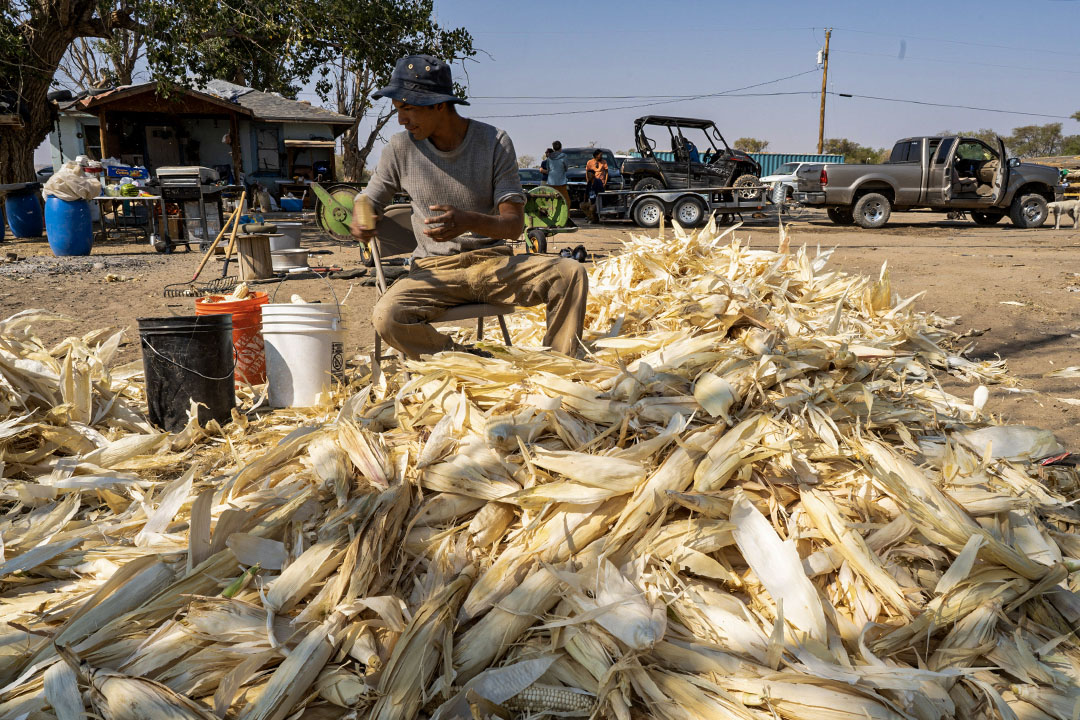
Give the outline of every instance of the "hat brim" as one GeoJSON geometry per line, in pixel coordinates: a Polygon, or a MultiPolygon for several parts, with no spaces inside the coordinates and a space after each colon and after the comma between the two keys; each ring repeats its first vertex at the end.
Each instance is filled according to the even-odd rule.
{"type": "Polygon", "coordinates": [[[371,96],[375,98],[390,98],[410,105],[423,107],[446,103],[469,105],[467,101],[454,95],[423,90],[411,90],[398,85],[389,85],[380,89],[371,96]]]}

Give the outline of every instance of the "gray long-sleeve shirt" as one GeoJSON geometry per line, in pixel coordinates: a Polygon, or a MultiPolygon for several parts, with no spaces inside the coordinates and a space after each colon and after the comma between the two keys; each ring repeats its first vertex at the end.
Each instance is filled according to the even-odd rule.
{"type": "Polygon", "coordinates": [[[476,120],[471,120],[462,143],[452,151],[440,151],[428,140],[414,141],[408,132],[395,133],[383,151],[374,175],[364,192],[380,210],[391,201],[396,191],[406,192],[411,197],[413,213],[412,223],[417,245],[414,257],[452,254],[499,244],[504,241],[469,234],[444,242],[436,242],[422,233],[431,227],[423,223],[424,219],[441,213],[428,208],[433,205],[449,205],[462,210],[494,214],[499,204],[507,201],[525,204],[525,199],[517,169],[517,160],[512,141],[504,131],[476,120]]]}

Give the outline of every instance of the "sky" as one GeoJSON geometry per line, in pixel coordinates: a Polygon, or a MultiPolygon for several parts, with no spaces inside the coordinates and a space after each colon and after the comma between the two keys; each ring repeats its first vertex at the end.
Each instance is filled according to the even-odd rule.
{"type": "MultiPolygon", "coordinates": [[[[825,28],[831,28],[828,91],[890,99],[826,96],[825,137],[847,137],[865,145],[884,148],[903,136],[990,128],[1006,134],[1018,125],[1062,122],[1064,134],[1080,134],[1080,123],[1067,118],[1080,109],[1080,45],[1075,41],[1080,19],[1080,0],[983,0],[976,2],[732,2],[680,0],[435,0],[437,20],[444,26],[468,28],[480,53],[454,67],[455,77],[468,87],[471,104],[460,112],[507,130],[519,153],[539,157],[555,138],[568,147],[593,143],[618,151],[633,147],[633,119],[648,114],[670,114],[713,119],[729,143],[742,136],[766,139],[770,153],[816,153],[821,78],[815,55],[824,44],[825,28]]],[[[37,161],[48,162],[48,151],[39,148],[37,161]]],[[[308,89],[301,99],[318,100],[308,89]]]]}

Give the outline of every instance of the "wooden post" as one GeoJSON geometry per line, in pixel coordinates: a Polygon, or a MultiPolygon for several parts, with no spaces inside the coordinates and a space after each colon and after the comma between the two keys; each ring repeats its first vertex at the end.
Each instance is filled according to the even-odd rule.
{"type": "Polygon", "coordinates": [[[100,141],[100,149],[101,159],[103,159],[111,157],[109,150],[107,122],[107,112],[103,109],[98,113],[100,141]]]}
{"type": "Polygon", "coordinates": [[[831,28],[826,30],[824,51],[823,54],[823,71],[820,104],[819,121],[819,134],[817,152],[823,154],[825,109],[827,85],[827,77],[829,57],[829,46],[831,34],[831,28]]]}
{"type": "Polygon", "coordinates": [[[241,184],[241,176],[243,172],[243,167],[242,154],[239,133],[239,123],[235,113],[230,113],[230,137],[231,143],[234,184],[241,184]]]}

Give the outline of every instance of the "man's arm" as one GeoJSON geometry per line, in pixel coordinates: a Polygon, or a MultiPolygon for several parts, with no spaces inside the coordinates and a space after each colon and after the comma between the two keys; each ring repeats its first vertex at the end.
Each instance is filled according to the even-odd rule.
{"type": "MultiPolygon", "coordinates": [[[[375,214],[376,220],[381,216],[383,207],[391,202],[395,193],[400,189],[400,181],[398,176],[393,141],[384,148],[375,172],[362,194],[371,200],[375,214]]],[[[358,239],[364,241],[369,241],[375,238],[374,228],[364,228],[359,225],[359,213],[354,199],[353,218],[350,228],[351,234],[358,239]]]]}
{"type": "Polygon", "coordinates": [[[441,226],[425,230],[424,234],[436,241],[447,241],[469,232],[495,239],[515,239],[520,235],[524,226],[523,204],[508,200],[498,204],[498,213],[493,215],[461,210],[448,205],[438,205],[430,206],[430,210],[442,212],[438,215],[425,219],[425,224],[441,226]]]}

